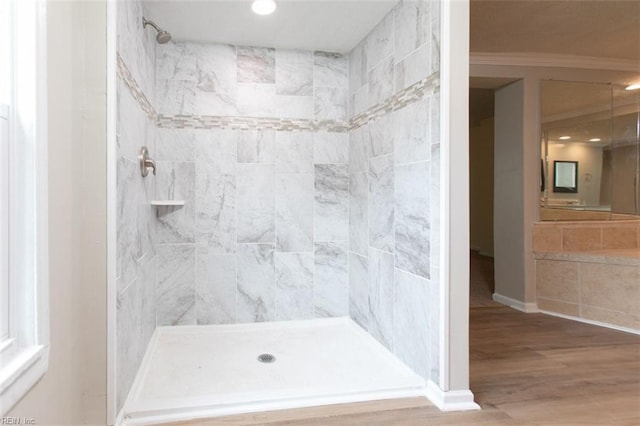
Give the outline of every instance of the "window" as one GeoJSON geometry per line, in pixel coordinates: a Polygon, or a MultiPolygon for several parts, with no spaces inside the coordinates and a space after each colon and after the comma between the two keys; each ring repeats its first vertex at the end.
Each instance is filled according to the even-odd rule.
{"type": "Polygon", "coordinates": [[[43,375],[48,366],[48,295],[47,206],[46,96],[46,59],[44,25],[46,0],[0,0],[0,416],[4,415],[43,375]]]}

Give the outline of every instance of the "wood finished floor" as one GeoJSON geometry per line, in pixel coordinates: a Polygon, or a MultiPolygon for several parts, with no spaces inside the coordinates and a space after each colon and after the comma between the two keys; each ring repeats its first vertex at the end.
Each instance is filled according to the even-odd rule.
{"type": "MultiPolygon", "coordinates": [[[[215,426],[243,425],[296,426],[480,425],[640,425],[640,337],[612,330],[540,314],[526,314],[478,299],[480,302],[470,309],[470,357],[471,389],[483,410],[470,412],[442,413],[425,399],[417,398],[279,411],[226,417],[189,422],[180,424],[215,426]]],[[[475,269],[488,271],[487,259],[480,259],[481,265],[475,269]]],[[[487,279],[472,279],[472,285],[487,285],[487,279]]]]}

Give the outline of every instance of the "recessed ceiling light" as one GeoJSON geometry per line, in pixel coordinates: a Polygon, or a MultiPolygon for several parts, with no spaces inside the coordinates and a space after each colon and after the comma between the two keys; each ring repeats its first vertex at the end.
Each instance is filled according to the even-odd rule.
{"type": "Polygon", "coordinates": [[[251,7],[254,13],[261,15],[268,15],[272,13],[276,10],[277,6],[275,0],[254,0],[251,7]]]}
{"type": "Polygon", "coordinates": [[[558,140],[568,140],[572,138],[569,136],[562,136],[558,138],[560,139],[558,140]]]}
{"type": "Polygon", "coordinates": [[[599,142],[602,140],[599,138],[593,138],[588,140],[591,142],[599,142]]]}
{"type": "Polygon", "coordinates": [[[640,83],[634,83],[636,84],[632,84],[626,87],[625,90],[632,91],[632,90],[636,90],[640,89],[640,83]]]}

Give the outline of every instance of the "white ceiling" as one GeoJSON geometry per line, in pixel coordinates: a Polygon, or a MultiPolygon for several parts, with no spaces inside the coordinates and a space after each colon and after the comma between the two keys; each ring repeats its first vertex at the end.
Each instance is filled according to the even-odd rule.
{"type": "Polygon", "coordinates": [[[183,0],[144,0],[147,16],[172,34],[174,40],[208,42],[239,45],[326,51],[331,52],[346,53],[356,46],[400,0],[277,0],[278,7],[275,13],[269,16],[259,16],[251,12],[251,0],[221,1],[217,0],[201,1],[183,0]]]}

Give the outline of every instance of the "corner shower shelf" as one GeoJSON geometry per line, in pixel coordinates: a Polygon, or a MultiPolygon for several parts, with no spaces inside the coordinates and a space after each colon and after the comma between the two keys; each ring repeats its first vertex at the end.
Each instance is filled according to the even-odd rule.
{"type": "Polygon", "coordinates": [[[171,207],[182,206],[186,205],[184,200],[155,200],[150,202],[152,206],[163,207],[171,207]]]}

